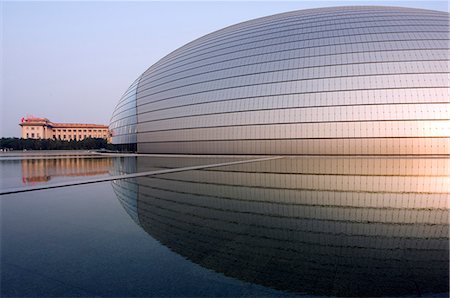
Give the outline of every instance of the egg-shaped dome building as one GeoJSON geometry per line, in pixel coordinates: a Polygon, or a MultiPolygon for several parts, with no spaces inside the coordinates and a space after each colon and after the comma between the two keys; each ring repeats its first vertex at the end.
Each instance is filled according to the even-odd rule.
{"type": "Polygon", "coordinates": [[[234,25],[204,36],[174,51],[153,65],[136,80],[123,97],[115,111],[110,125],[113,143],[126,144],[136,142],[138,152],[147,153],[225,154],[399,155],[448,154],[450,145],[449,14],[445,12],[397,7],[372,7],[358,6],[300,10],[257,19],[234,25]]]}

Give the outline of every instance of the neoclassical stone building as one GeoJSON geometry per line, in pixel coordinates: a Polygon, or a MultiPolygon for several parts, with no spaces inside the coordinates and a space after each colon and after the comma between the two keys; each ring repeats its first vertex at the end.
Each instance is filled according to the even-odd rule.
{"type": "Polygon", "coordinates": [[[55,123],[46,118],[32,117],[21,118],[21,123],[19,123],[22,131],[21,136],[25,139],[36,139],[81,140],[88,138],[103,138],[110,141],[110,135],[108,126],[104,125],[94,124],[66,123],[55,123]]]}

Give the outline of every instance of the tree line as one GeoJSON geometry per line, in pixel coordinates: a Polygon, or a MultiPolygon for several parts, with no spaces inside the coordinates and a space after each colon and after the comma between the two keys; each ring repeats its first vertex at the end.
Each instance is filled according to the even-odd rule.
{"type": "Polygon", "coordinates": [[[108,144],[106,140],[102,138],[88,138],[81,140],[64,140],[42,139],[34,139],[12,138],[0,138],[0,149],[7,150],[87,150],[98,149],[117,150],[113,144],[108,144]]]}

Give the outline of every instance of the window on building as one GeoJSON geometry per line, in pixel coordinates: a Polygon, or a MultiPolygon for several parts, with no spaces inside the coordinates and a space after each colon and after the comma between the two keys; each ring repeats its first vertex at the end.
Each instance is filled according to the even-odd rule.
{"type": "Polygon", "coordinates": [[[56,139],[56,135],[53,135],[53,139],[56,139]]]}
{"type": "Polygon", "coordinates": [[[68,132],[71,132],[73,130],[69,129],[68,132]]]}
{"type": "Polygon", "coordinates": [[[40,138],[40,134],[38,132],[37,134],[37,138],[40,138]]]}
{"type": "Polygon", "coordinates": [[[66,135],[64,133],[63,138],[64,139],[66,139],[66,135]]]}
{"type": "Polygon", "coordinates": [[[32,127],[31,126],[31,130],[34,130],[36,128],[32,127]]]}
{"type": "Polygon", "coordinates": [[[34,138],[34,133],[31,133],[31,137],[34,138]]]}
{"type": "Polygon", "coordinates": [[[26,133],[26,137],[28,138],[29,137],[29,133],[26,133]]]}
{"type": "Polygon", "coordinates": [[[83,130],[83,132],[86,132],[86,130],[83,130]]]}

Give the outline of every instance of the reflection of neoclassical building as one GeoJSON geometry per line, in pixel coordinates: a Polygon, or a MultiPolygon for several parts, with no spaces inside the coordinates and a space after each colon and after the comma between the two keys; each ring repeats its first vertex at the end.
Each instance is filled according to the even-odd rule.
{"type": "MultiPolygon", "coordinates": [[[[443,159],[342,158],[292,158],[145,177],[113,183],[118,197],[130,215],[147,233],[175,252],[202,266],[235,278],[282,290],[315,295],[348,296],[393,296],[448,292],[449,264],[449,163],[443,159]]],[[[131,167],[140,171],[145,167],[169,167],[173,161],[139,159],[113,164],[118,172],[131,167]]]]}
{"type": "Polygon", "coordinates": [[[24,184],[48,181],[55,177],[68,176],[92,176],[106,174],[108,173],[112,166],[112,162],[110,158],[55,158],[53,159],[25,159],[21,160],[22,170],[22,180],[24,184]]]}
{"type": "Polygon", "coordinates": [[[233,25],[199,38],[172,52],[153,65],[138,78],[125,93],[116,107],[111,120],[112,142],[118,144],[137,143],[138,152],[151,153],[249,154],[337,154],[400,155],[449,154],[450,125],[449,120],[449,13],[409,8],[360,6],[311,9],[283,13],[233,25]]]}

